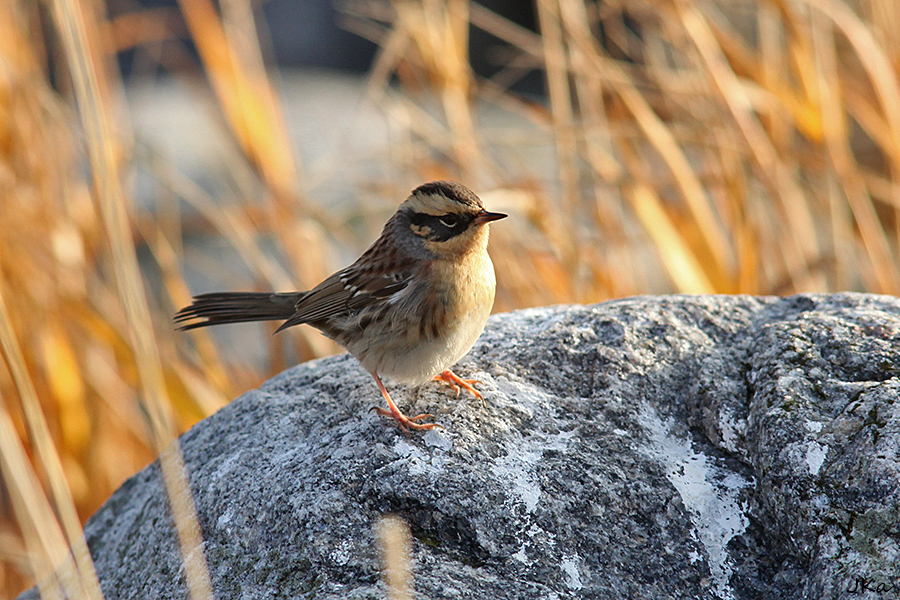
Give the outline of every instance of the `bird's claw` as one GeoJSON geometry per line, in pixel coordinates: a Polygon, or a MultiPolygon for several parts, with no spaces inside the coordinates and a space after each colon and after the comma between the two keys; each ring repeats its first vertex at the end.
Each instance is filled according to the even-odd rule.
{"type": "Polygon", "coordinates": [[[430,430],[434,428],[443,428],[442,425],[435,423],[416,423],[416,421],[427,418],[433,418],[433,414],[423,413],[412,417],[408,417],[401,412],[394,413],[393,411],[379,407],[371,407],[375,411],[380,415],[390,417],[395,419],[403,432],[408,433],[407,428],[418,430],[430,430]]]}
{"type": "Polygon", "coordinates": [[[481,400],[484,408],[487,408],[482,394],[473,386],[476,384],[481,384],[481,380],[471,380],[461,378],[450,370],[446,370],[440,374],[434,377],[434,380],[443,381],[447,383],[456,393],[458,398],[461,389],[465,389],[476,397],[481,400]]]}

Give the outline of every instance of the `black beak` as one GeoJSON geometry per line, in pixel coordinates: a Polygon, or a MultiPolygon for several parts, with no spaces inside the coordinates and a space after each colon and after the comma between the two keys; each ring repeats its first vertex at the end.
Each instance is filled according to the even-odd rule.
{"type": "Polygon", "coordinates": [[[485,210],[481,210],[476,216],[473,222],[479,225],[502,219],[507,217],[509,215],[501,213],[489,212],[485,210]]]}

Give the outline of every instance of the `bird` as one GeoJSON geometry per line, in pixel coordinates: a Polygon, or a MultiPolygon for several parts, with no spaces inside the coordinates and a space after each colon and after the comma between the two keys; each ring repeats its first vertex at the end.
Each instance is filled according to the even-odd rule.
{"type": "Polygon", "coordinates": [[[493,307],[496,285],[494,268],[487,250],[490,223],[509,215],[487,211],[479,197],[467,187],[454,181],[433,181],[416,187],[387,222],[379,238],[351,265],[333,274],[309,291],[272,293],[262,292],[213,292],[195,296],[192,302],[173,317],[180,330],[240,322],[284,320],[275,333],[296,325],[309,324],[345,348],[373,377],[389,409],[373,407],[380,415],[394,418],[403,432],[443,427],[435,422],[418,422],[434,416],[426,413],[410,417],[402,413],[389,394],[380,376],[417,386],[431,379],[445,381],[458,395],[461,387],[485,402],[474,385],[481,382],[461,378],[450,369],[472,348],[485,326],[493,307]]]}

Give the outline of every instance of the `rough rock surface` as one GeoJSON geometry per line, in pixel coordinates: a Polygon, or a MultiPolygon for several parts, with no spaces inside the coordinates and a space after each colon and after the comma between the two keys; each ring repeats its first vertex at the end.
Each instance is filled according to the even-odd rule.
{"type": "MultiPolygon", "coordinates": [[[[216,598],[384,599],[372,526],[385,512],[403,515],[413,531],[414,584],[419,598],[559,599],[563,598],[882,599],[900,596],[900,299],[868,295],[842,294],[767,298],[741,297],[641,297],[588,306],[540,308],[493,316],[483,337],[456,371],[481,380],[487,406],[431,383],[417,389],[388,384],[398,404],[409,413],[431,412],[446,429],[404,436],[392,423],[368,410],[382,401],[371,378],[347,355],[293,367],[186,432],[182,440],[216,598]]],[[[107,599],[185,598],[179,557],[157,464],[130,478],[92,518],[85,529],[107,599]]]]}

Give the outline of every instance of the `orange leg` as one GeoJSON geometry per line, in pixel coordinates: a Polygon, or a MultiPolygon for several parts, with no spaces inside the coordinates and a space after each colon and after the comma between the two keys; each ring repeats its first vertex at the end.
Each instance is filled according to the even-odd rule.
{"type": "Polygon", "coordinates": [[[433,380],[445,381],[455,392],[458,397],[461,388],[465,389],[481,400],[484,408],[487,408],[483,397],[477,389],[473,386],[482,382],[478,380],[469,380],[461,378],[448,369],[444,371],[439,375],[435,376],[433,380]]]}
{"type": "Polygon", "coordinates": [[[374,378],[390,409],[388,410],[376,406],[372,408],[382,416],[389,416],[395,419],[402,431],[407,432],[407,427],[416,430],[429,430],[437,427],[444,428],[440,425],[435,423],[425,423],[421,424],[414,422],[424,418],[433,418],[432,414],[420,414],[414,417],[406,417],[393,402],[381,380],[377,374],[372,372],[374,378]]]}

